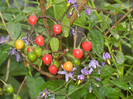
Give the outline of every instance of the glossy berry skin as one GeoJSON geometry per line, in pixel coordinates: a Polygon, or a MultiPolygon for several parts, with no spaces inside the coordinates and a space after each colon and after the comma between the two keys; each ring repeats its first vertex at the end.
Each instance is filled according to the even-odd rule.
{"type": "Polygon", "coordinates": [[[48,69],[51,74],[56,74],[57,72],[57,67],[54,65],[50,65],[48,69]]]}
{"type": "Polygon", "coordinates": [[[30,15],[28,18],[28,23],[29,21],[30,25],[35,25],[37,21],[37,19],[35,15],[30,15]]]}
{"type": "Polygon", "coordinates": [[[32,62],[34,62],[37,58],[37,56],[33,53],[28,53],[28,59],[32,62]]]}
{"type": "Polygon", "coordinates": [[[51,64],[55,65],[57,68],[58,68],[60,64],[58,60],[53,60],[51,64]]]}
{"type": "Polygon", "coordinates": [[[42,59],[43,63],[47,65],[49,65],[50,64],[52,60],[52,56],[49,54],[45,55],[42,57],[42,59]]]}
{"type": "Polygon", "coordinates": [[[19,95],[13,94],[13,99],[21,99],[21,97],[19,95]]]}
{"type": "Polygon", "coordinates": [[[73,67],[73,66],[72,62],[68,61],[67,61],[63,64],[63,69],[64,67],[65,71],[72,71],[73,67]]]}
{"type": "Polygon", "coordinates": [[[73,56],[77,59],[78,59],[82,58],[83,54],[83,53],[82,49],[74,49],[73,52],[73,56]]]}
{"type": "Polygon", "coordinates": [[[82,48],[86,51],[90,51],[92,47],[92,43],[89,41],[84,41],[82,44],[82,48]]]}
{"type": "Polygon", "coordinates": [[[27,48],[27,53],[30,53],[28,52],[33,51],[33,47],[32,46],[27,48]]]}
{"type": "Polygon", "coordinates": [[[74,59],[73,62],[75,65],[79,66],[80,64],[80,59],[74,59]]]}
{"type": "Polygon", "coordinates": [[[55,34],[57,34],[61,33],[61,29],[62,30],[60,25],[59,24],[55,24],[53,27],[53,30],[55,34]]]}
{"type": "Polygon", "coordinates": [[[24,46],[24,41],[20,39],[15,41],[15,45],[16,49],[22,49],[24,46]]]}
{"type": "Polygon", "coordinates": [[[42,55],[42,51],[41,47],[37,47],[34,49],[34,53],[39,57],[42,55]]]}
{"type": "Polygon", "coordinates": [[[5,88],[4,89],[5,91],[9,93],[13,93],[13,86],[11,84],[7,84],[5,88]]]}
{"type": "Polygon", "coordinates": [[[35,39],[36,44],[40,46],[43,46],[44,44],[44,38],[41,36],[37,36],[35,39]]]}

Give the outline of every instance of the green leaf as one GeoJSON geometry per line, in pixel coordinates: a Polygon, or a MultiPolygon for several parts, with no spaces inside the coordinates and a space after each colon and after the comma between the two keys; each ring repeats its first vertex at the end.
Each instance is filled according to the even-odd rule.
{"type": "Polygon", "coordinates": [[[54,51],[58,51],[59,47],[59,42],[58,38],[54,37],[52,37],[50,41],[50,46],[53,52],[54,51]]]}
{"type": "Polygon", "coordinates": [[[16,22],[23,21],[25,21],[23,20],[27,18],[27,17],[22,15],[18,15],[20,16],[15,17],[14,21],[16,22]]]}
{"type": "Polygon", "coordinates": [[[83,10],[80,14],[80,16],[75,20],[73,24],[81,27],[84,28],[88,29],[88,26],[84,26],[87,24],[86,13],[85,14],[83,10]]]}
{"type": "Polygon", "coordinates": [[[130,89],[133,91],[133,83],[129,82],[130,89]]]}
{"type": "Polygon", "coordinates": [[[65,83],[65,81],[63,80],[50,80],[52,81],[48,81],[45,83],[40,87],[41,91],[42,91],[46,88],[54,91],[56,89],[65,83]]]}
{"type": "Polygon", "coordinates": [[[30,99],[36,98],[38,95],[38,93],[37,93],[40,89],[40,88],[45,82],[43,78],[42,77],[38,77],[34,78],[34,77],[27,76],[26,83],[29,89],[30,99]]]}
{"type": "Polygon", "coordinates": [[[2,13],[3,17],[6,21],[11,21],[12,19],[12,15],[9,13],[2,13]]]}
{"type": "Polygon", "coordinates": [[[53,3],[58,4],[64,2],[66,0],[53,0],[53,3]]]}
{"type": "Polygon", "coordinates": [[[109,76],[112,75],[112,73],[116,70],[114,69],[110,66],[106,65],[105,65],[100,68],[101,72],[101,73],[100,77],[103,78],[111,77],[109,76]]]}
{"type": "MultiPolygon", "coordinates": [[[[58,20],[60,20],[62,16],[65,12],[67,9],[67,3],[64,2],[60,4],[54,4],[53,7],[55,18],[58,20]],[[61,10],[61,8],[62,8],[62,9],[61,10]]],[[[69,35],[69,31],[71,30],[63,25],[61,25],[63,34],[64,37],[68,37],[69,35]]],[[[61,23],[66,24],[64,25],[70,26],[69,21],[67,17],[67,15],[65,15],[61,23]]]]}
{"type": "Polygon", "coordinates": [[[120,38],[118,33],[117,33],[116,29],[111,29],[110,31],[114,38],[117,40],[120,38]]]}
{"type": "Polygon", "coordinates": [[[103,87],[102,86],[99,88],[93,87],[92,90],[93,88],[93,92],[97,97],[99,99],[105,99],[105,93],[103,87]]]}
{"type": "Polygon", "coordinates": [[[122,93],[120,92],[122,91],[117,88],[108,87],[104,87],[105,96],[109,98],[110,99],[110,98],[113,99],[119,99],[119,95],[121,95],[118,93],[122,93]]]}
{"type": "Polygon", "coordinates": [[[133,51],[133,32],[131,33],[130,34],[130,42],[131,48],[133,51]]]}
{"type": "Polygon", "coordinates": [[[111,83],[120,88],[124,90],[128,90],[129,88],[127,87],[129,87],[127,83],[119,81],[110,81],[111,83]]]}
{"type": "MultiPolygon", "coordinates": [[[[21,62],[17,62],[15,58],[17,57],[14,55],[12,55],[10,66],[11,67],[10,70],[10,75],[15,76],[21,76],[29,74],[28,73],[27,69],[24,65],[24,63],[20,61],[21,62]]],[[[5,65],[2,65],[1,68],[0,73],[5,74],[6,74],[7,68],[5,65]]]]}
{"type": "Polygon", "coordinates": [[[18,10],[20,11],[21,10],[21,6],[19,2],[17,1],[19,0],[14,0],[14,3],[18,10]]]}
{"type": "Polygon", "coordinates": [[[91,35],[90,33],[92,41],[92,49],[94,52],[95,53],[101,58],[103,57],[101,57],[101,53],[103,53],[104,49],[104,40],[101,32],[97,30],[90,30],[91,35]]]}
{"type": "Polygon", "coordinates": [[[33,7],[27,7],[23,9],[22,12],[27,13],[27,14],[31,12],[36,8],[33,7]]]}
{"type": "Polygon", "coordinates": [[[21,24],[20,23],[8,22],[7,25],[7,27],[14,40],[15,40],[19,37],[21,30],[21,24]]]}
{"type": "Polygon", "coordinates": [[[111,25],[112,21],[109,17],[110,16],[108,16],[101,14],[102,21],[101,24],[101,29],[104,33],[105,30],[110,28],[110,23],[111,25]]]}
{"type": "Polygon", "coordinates": [[[121,51],[117,51],[117,53],[116,57],[118,62],[116,63],[123,64],[125,62],[125,58],[123,53],[121,51]]]}
{"type": "Polygon", "coordinates": [[[0,45],[0,67],[2,63],[8,58],[9,54],[8,53],[10,52],[10,48],[7,44],[4,44],[0,45]]]}
{"type": "MultiPolygon", "coordinates": [[[[72,83],[68,86],[68,90],[67,91],[69,92],[67,92],[70,99],[82,99],[80,98],[81,96],[79,91],[80,87],[80,86],[77,85],[73,83],[72,83]]],[[[67,98],[62,98],[65,99],[67,98]]]]}
{"type": "Polygon", "coordinates": [[[38,66],[39,67],[43,66],[42,65],[42,59],[40,58],[36,58],[38,59],[34,62],[32,63],[38,66]]]}

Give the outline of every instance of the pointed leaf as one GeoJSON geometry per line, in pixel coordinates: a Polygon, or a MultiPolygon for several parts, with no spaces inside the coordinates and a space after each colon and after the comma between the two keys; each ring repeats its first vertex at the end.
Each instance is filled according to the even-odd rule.
{"type": "Polygon", "coordinates": [[[51,38],[50,42],[50,46],[53,52],[54,51],[58,51],[59,47],[59,42],[58,38],[54,37],[52,38],[51,38]]]}
{"type": "Polygon", "coordinates": [[[10,51],[10,47],[6,44],[2,44],[4,45],[0,45],[0,67],[2,63],[8,58],[9,54],[8,54],[10,51]]]}
{"type": "Polygon", "coordinates": [[[92,30],[90,31],[91,35],[90,33],[92,41],[92,49],[94,52],[95,53],[100,57],[103,58],[101,57],[101,53],[103,53],[104,49],[104,40],[101,32],[97,30],[92,30]]]}
{"type": "Polygon", "coordinates": [[[21,30],[21,24],[20,23],[8,22],[7,25],[7,27],[13,38],[15,40],[19,37],[21,30]]]}

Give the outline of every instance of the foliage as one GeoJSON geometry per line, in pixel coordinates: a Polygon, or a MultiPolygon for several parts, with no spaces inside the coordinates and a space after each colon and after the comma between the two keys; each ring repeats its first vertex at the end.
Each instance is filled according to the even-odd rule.
{"type": "Polygon", "coordinates": [[[133,1],[127,0],[58,0],[0,0],[0,83],[0,99],[9,99],[13,98],[22,99],[43,99],[41,98],[50,99],[121,99],[132,99],[133,95],[133,72],[133,51],[133,19],[132,14],[133,10],[132,5],[133,1]],[[82,47],[82,43],[85,41],[89,41],[89,52],[83,49],[87,46],[82,47]],[[61,32],[55,33],[55,27],[53,28],[55,24],[59,25],[61,32]],[[25,45],[21,46],[20,42],[14,43],[19,39],[25,45]],[[45,55],[50,55],[43,59],[41,58],[45,55]],[[68,65],[63,65],[67,62],[72,63],[68,65]],[[54,68],[49,68],[50,65],[54,65],[54,68]],[[28,16],[33,15],[32,18],[28,16]],[[34,40],[38,37],[38,40],[34,40]]]}

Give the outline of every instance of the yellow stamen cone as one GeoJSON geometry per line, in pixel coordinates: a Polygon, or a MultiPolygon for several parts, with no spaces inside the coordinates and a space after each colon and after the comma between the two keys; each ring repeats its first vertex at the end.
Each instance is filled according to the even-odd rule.
{"type": "Polygon", "coordinates": [[[89,78],[89,75],[87,75],[87,78],[89,78]]]}
{"type": "Polygon", "coordinates": [[[43,95],[44,97],[46,93],[44,91],[43,95]]]}
{"type": "Polygon", "coordinates": [[[69,4],[68,2],[67,7],[70,6],[70,2],[69,4]]]}
{"type": "Polygon", "coordinates": [[[107,62],[110,66],[111,63],[109,59],[107,59],[107,62]]]}
{"type": "Polygon", "coordinates": [[[79,80],[78,80],[78,85],[83,81],[79,80]]]}

